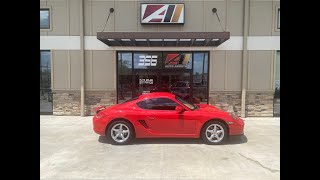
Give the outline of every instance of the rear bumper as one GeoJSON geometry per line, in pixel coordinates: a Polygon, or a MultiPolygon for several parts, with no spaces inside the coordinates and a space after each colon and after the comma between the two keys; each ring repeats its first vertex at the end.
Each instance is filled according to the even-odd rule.
{"type": "Polygon", "coordinates": [[[238,117],[238,120],[235,120],[233,124],[229,124],[229,131],[230,129],[229,135],[233,135],[231,136],[238,135],[243,135],[244,133],[244,120],[238,117]]]}

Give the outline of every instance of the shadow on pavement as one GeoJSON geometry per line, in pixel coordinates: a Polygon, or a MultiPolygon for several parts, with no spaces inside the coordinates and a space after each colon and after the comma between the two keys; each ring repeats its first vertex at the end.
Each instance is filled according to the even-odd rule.
{"type": "Polygon", "coordinates": [[[240,135],[242,136],[232,136],[230,137],[228,143],[227,141],[226,145],[239,144],[247,143],[248,141],[247,137],[244,135],[240,135]]]}
{"type": "MultiPolygon", "coordinates": [[[[199,138],[144,138],[140,139],[137,139],[133,140],[131,144],[136,144],[134,145],[141,144],[204,144],[204,142],[199,138]]],[[[248,141],[246,136],[244,135],[240,136],[232,136],[223,144],[221,145],[227,145],[242,144],[247,142],[248,141]]],[[[110,144],[107,140],[105,136],[99,136],[98,142],[103,143],[110,144]]]]}

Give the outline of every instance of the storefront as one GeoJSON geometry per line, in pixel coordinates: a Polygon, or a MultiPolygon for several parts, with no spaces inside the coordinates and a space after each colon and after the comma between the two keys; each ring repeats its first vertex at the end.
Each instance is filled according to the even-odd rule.
{"type": "MultiPolygon", "coordinates": [[[[209,58],[210,56],[209,51],[174,51],[117,51],[117,103],[125,101],[145,93],[156,92],[171,92],[188,101],[195,103],[209,103],[209,58]]],[[[100,41],[111,47],[124,47],[129,49],[139,47],[144,50],[151,47],[174,48],[201,48],[216,47],[227,41],[230,37],[230,32],[140,32],[98,32],[97,37],[100,41]]]]}
{"type": "Polygon", "coordinates": [[[186,100],[197,103],[208,103],[208,79],[209,75],[208,70],[209,56],[209,52],[190,52],[164,51],[160,52],[158,51],[136,52],[138,51],[130,52],[117,51],[117,56],[117,88],[118,92],[117,101],[119,103],[144,93],[157,92],[171,92],[181,97],[186,100]]]}

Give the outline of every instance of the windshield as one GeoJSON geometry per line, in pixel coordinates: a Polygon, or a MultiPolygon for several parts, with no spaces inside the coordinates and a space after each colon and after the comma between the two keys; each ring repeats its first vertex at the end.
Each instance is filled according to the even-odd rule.
{"type": "Polygon", "coordinates": [[[194,110],[198,108],[198,106],[194,104],[188,102],[184,100],[179,97],[176,96],[176,99],[181,103],[188,107],[189,109],[194,110]]]}

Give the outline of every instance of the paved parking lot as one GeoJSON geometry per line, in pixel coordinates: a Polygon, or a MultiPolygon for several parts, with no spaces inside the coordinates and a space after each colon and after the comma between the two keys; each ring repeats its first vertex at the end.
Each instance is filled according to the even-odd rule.
{"type": "Polygon", "coordinates": [[[86,117],[54,116],[40,116],[40,173],[41,179],[55,180],[64,179],[89,179],[136,180],[141,179],[162,180],[177,179],[181,180],[214,179],[235,179],[239,180],[258,179],[280,179],[280,118],[245,118],[245,137],[231,139],[228,144],[212,146],[203,144],[201,140],[197,139],[145,139],[135,140],[132,145],[122,146],[116,146],[108,144],[103,138],[93,132],[92,127],[92,116],[86,117]]]}

